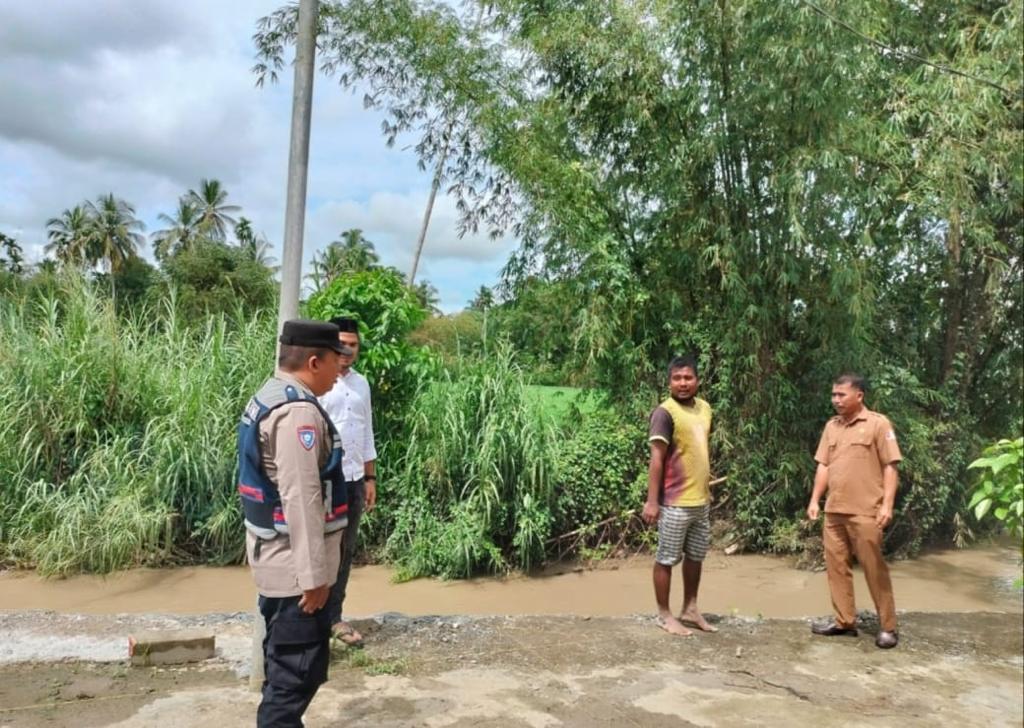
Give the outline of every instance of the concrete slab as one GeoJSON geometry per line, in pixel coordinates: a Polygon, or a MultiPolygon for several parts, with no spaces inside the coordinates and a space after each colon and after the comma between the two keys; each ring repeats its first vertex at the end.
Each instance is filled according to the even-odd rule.
{"type": "Polygon", "coordinates": [[[202,661],[211,658],[215,655],[215,636],[212,632],[199,630],[170,630],[142,632],[129,637],[129,658],[132,666],[147,666],[177,664],[202,661]]]}

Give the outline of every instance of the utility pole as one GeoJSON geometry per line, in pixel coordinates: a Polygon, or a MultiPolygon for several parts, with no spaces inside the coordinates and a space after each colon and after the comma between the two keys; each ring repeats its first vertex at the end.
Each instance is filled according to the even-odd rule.
{"type": "Polygon", "coordinates": [[[313,82],[315,71],[316,31],[318,11],[318,0],[300,0],[298,17],[290,149],[288,168],[287,194],[282,262],[282,274],[278,324],[278,332],[286,320],[297,317],[301,275],[304,223],[306,199],[313,82]]]}
{"type": "MultiPolygon", "coordinates": [[[[278,334],[286,321],[297,317],[301,276],[304,224],[307,190],[308,166],[313,84],[315,70],[316,32],[318,13],[318,0],[300,0],[297,29],[293,101],[287,183],[285,226],[282,257],[282,274],[278,321],[278,334]]],[[[254,614],[252,652],[252,668],[249,681],[250,689],[254,691],[261,690],[265,675],[263,655],[263,642],[265,635],[265,621],[257,605],[254,614]]]]}

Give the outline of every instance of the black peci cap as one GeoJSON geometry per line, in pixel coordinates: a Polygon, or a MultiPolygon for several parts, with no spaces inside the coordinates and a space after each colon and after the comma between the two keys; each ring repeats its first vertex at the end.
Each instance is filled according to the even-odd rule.
{"type": "Polygon", "coordinates": [[[337,326],[331,323],[320,321],[299,319],[287,320],[283,325],[279,340],[280,344],[316,348],[329,348],[342,355],[352,355],[353,351],[338,340],[339,330],[337,326]]]}

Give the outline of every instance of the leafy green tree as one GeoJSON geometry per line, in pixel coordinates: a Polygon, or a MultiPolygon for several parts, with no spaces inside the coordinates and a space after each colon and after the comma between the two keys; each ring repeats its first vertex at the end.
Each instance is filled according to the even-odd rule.
{"type": "Polygon", "coordinates": [[[124,265],[114,274],[118,295],[117,304],[119,312],[127,312],[138,311],[146,304],[153,304],[154,296],[160,289],[161,278],[160,273],[154,266],[139,256],[133,256],[125,261],[124,265]]]}
{"type": "Polygon", "coordinates": [[[57,262],[63,265],[83,266],[90,257],[89,248],[92,222],[86,205],[77,205],[71,209],[67,209],[59,216],[47,221],[47,233],[49,241],[44,250],[47,255],[52,255],[57,262]]]}
{"type": "Polygon", "coordinates": [[[485,334],[485,313],[473,310],[464,310],[453,314],[431,316],[422,322],[409,336],[409,341],[415,345],[426,346],[441,356],[447,368],[457,366],[464,360],[474,358],[484,354],[485,334]]]}
{"type": "Polygon", "coordinates": [[[325,288],[311,296],[305,307],[306,315],[311,318],[323,320],[338,316],[349,316],[359,321],[362,346],[358,368],[370,381],[374,399],[375,414],[380,413],[379,430],[386,435],[397,434],[402,428],[404,406],[422,383],[436,373],[437,361],[426,348],[410,344],[407,337],[428,315],[416,296],[407,286],[401,275],[389,270],[375,269],[338,277],[325,288]]]}
{"type": "Polygon", "coordinates": [[[221,241],[226,240],[228,228],[236,224],[233,214],[241,211],[241,207],[226,203],[228,193],[217,179],[201,179],[198,190],[190,189],[183,200],[195,208],[198,215],[195,225],[197,231],[212,240],[221,241]]]}
{"type": "MultiPolygon", "coordinates": [[[[1004,433],[1021,408],[1024,235],[1024,86],[1020,43],[1022,0],[991,3],[878,4],[864,0],[826,7],[799,0],[703,3],[510,0],[488,5],[479,25],[449,6],[411,0],[351,0],[322,5],[320,40],[324,71],[368,89],[369,104],[384,108],[386,141],[408,132],[425,168],[452,144],[446,175],[467,229],[512,230],[522,243],[507,268],[507,288],[520,293],[535,279],[559,286],[571,307],[571,357],[579,374],[624,400],[656,396],[665,360],[680,350],[700,351],[705,391],[717,408],[716,461],[727,470],[736,519],[752,545],[766,545],[804,501],[812,470],[809,453],[829,412],[823,392],[837,370],[858,368],[873,376],[872,406],[892,413],[907,456],[901,513],[888,544],[914,546],[947,528],[966,500],[963,478],[976,434],[1004,433]]],[[[258,78],[272,77],[293,34],[293,6],[260,21],[258,78]]]]}
{"type": "Polygon", "coordinates": [[[169,284],[175,289],[177,310],[188,319],[197,319],[213,314],[241,314],[245,319],[263,310],[273,308],[276,302],[277,290],[270,271],[262,264],[252,260],[243,250],[225,243],[200,239],[190,248],[181,250],[168,258],[164,265],[169,284]]]}

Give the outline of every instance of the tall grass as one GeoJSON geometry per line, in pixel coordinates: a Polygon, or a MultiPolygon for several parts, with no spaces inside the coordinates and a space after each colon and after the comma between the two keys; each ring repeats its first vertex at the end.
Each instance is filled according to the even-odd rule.
{"type": "MultiPolygon", "coordinates": [[[[245,532],[234,486],[237,420],[247,400],[272,370],[275,322],[271,317],[217,316],[187,321],[175,313],[174,299],[124,317],[84,280],[70,275],[37,287],[19,286],[0,294],[0,407],[5,415],[0,446],[0,561],[58,575],[82,571],[102,572],[134,566],[240,562],[245,532]]],[[[368,517],[364,539],[399,567],[401,576],[437,575],[455,578],[516,568],[529,569],[544,559],[554,530],[569,531],[619,509],[630,478],[617,469],[621,447],[609,455],[604,421],[585,427],[579,422],[594,405],[566,407],[530,388],[510,349],[499,347],[489,357],[457,360],[449,372],[428,382],[390,414],[401,430],[381,443],[382,507],[368,517]],[[560,482],[559,471],[573,482],[560,482]]]]}
{"type": "Polygon", "coordinates": [[[224,562],[240,559],[243,535],[234,487],[236,421],[247,399],[273,368],[273,323],[272,319],[214,316],[198,323],[179,320],[171,301],[161,310],[142,310],[128,320],[117,317],[110,303],[79,278],[65,277],[52,294],[6,294],[0,301],[0,402],[6,424],[0,440],[0,552],[7,561],[36,567],[45,574],[63,574],[79,570],[104,571],[142,564],[166,564],[195,559],[224,562]]]}
{"type": "Polygon", "coordinates": [[[394,493],[394,519],[384,554],[400,566],[400,576],[408,578],[429,574],[463,578],[479,571],[498,571],[514,566],[527,569],[543,559],[552,521],[556,428],[539,403],[528,395],[525,378],[506,346],[487,360],[470,362],[423,388],[409,408],[408,440],[389,489],[394,493]]]}

